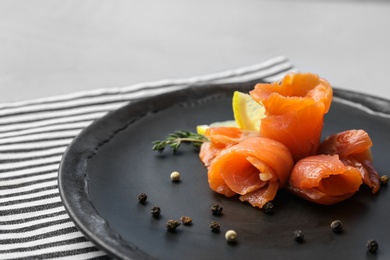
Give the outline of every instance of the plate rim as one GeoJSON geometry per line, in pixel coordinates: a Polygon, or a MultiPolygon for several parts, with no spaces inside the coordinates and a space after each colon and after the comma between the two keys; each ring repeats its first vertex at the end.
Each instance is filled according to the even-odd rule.
{"type": "MultiPolygon", "coordinates": [[[[107,221],[99,215],[92,202],[88,192],[88,176],[87,172],[88,160],[92,158],[105,143],[134,122],[150,113],[166,109],[174,105],[171,101],[172,99],[177,101],[179,97],[186,97],[185,102],[187,102],[211,95],[226,95],[231,93],[235,90],[246,91],[253,89],[254,84],[260,83],[260,80],[247,82],[223,84],[202,84],[192,85],[184,89],[177,90],[132,102],[122,107],[108,113],[104,116],[96,120],[80,132],[67,147],[60,162],[57,180],[61,200],[68,215],[81,233],[97,247],[102,250],[110,256],[122,259],[156,259],[150,255],[129,242],[123,240],[120,235],[111,230],[107,221]]],[[[333,95],[338,98],[359,104],[375,112],[390,115],[390,100],[354,91],[333,87],[333,95]]]]}

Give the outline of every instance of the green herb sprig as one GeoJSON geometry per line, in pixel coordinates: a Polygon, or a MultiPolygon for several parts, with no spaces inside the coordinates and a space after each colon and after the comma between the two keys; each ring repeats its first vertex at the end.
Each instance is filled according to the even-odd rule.
{"type": "Polygon", "coordinates": [[[180,130],[173,133],[167,135],[166,139],[154,141],[152,149],[161,152],[168,146],[172,148],[174,153],[176,153],[183,142],[191,144],[196,148],[199,148],[203,142],[208,141],[208,140],[209,139],[202,135],[188,131],[180,130]]]}

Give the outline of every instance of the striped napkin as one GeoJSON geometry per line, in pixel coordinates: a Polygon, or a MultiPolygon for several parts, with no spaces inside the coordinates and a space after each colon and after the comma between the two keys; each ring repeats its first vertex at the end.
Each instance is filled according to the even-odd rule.
{"type": "Polygon", "coordinates": [[[0,259],[47,259],[52,258],[59,259],[63,258],[72,259],[104,259],[108,258],[105,253],[97,248],[89,241],[77,229],[67,213],[60,199],[57,181],[58,170],[61,158],[67,146],[80,131],[107,113],[136,100],[187,87],[197,83],[220,83],[243,82],[260,79],[269,82],[281,79],[286,73],[295,71],[294,66],[284,56],[278,56],[250,66],[208,75],[184,79],[167,80],[137,84],[126,87],[93,90],[66,95],[0,105],[0,259]]]}

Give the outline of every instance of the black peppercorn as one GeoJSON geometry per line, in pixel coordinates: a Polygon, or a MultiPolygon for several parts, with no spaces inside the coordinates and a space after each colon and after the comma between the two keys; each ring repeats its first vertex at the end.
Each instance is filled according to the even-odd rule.
{"type": "Polygon", "coordinates": [[[341,233],[343,230],[343,225],[341,221],[340,220],[336,220],[332,222],[330,226],[333,232],[337,233],[341,233]]]}
{"type": "Polygon", "coordinates": [[[138,201],[143,204],[145,204],[147,199],[147,195],[144,193],[140,193],[138,196],[138,201]]]}
{"type": "Polygon", "coordinates": [[[177,227],[181,225],[181,223],[179,221],[175,220],[168,220],[166,224],[166,226],[169,232],[170,231],[175,231],[177,227]]]}
{"type": "Polygon", "coordinates": [[[263,207],[264,212],[267,214],[272,214],[273,212],[273,210],[274,206],[272,202],[266,202],[263,207]]]}
{"type": "Polygon", "coordinates": [[[220,205],[216,204],[214,204],[211,208],[212,214],[215,215],[221,215],[223,210],[223,209],[220,205]]]}
{"type": "Polygon", "coordinates": [[[159,217],[161,212],[161,211],[160,207],[155,206],[151,209],[151,213],[153,217],[159,217]]]}
{"type": "Polygon", "coordinates": [[[192,223],[192,218],[187,216],[183,216],[182,215],[181,220],[184,226],[185,225],[191,225],[192,223]]]}
{"type": "Polygon", "coordinates": [[[368,240],[366,246],[369,252],[373,253],[375,254],[378,250],[379,246],[377,242],[378,241],[372,240],[368,240]]]}
{"type": "Polygon", "coordinates": [[[209,227],[211,228],[211,231],[216,232],[216,233],[220,231],[220,226],[218,222],[214,221],[212,221],[209,227]]]}
{"type": "Polygon", "coordinates": [[[293,234],[294,238],[294,240],[296,240],[298,242],[303,242],[304,238],[304,235],[302,231],[300,230],[295,230],[293,234]]]}

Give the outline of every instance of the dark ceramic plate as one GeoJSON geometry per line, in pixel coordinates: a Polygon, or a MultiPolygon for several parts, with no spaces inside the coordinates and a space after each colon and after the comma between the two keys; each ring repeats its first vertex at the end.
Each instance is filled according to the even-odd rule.
{"type": "MultiPolygon", "coordinates": [[[[304,201],[284,191],[280,191],[274,201],[274,213],[270,215],[241,201],[237,197],[226,198],[211,191],[208,187],[206,169],[199,160],[197,152],[191,147],[183,145],[180,151],[174,155],[169,149],[160,154],[152,150],[152,141],[162,138],[176,130],[195,130],[196,125],[232,119],[231,100],[233,90],[247,91],[253,87],[253,83],[219,86],[198,86],[133,103],[109,114],[86,129],[72,142],[63,158],[59,176],[60,193],[69,215],[81,231],[100,248],[113,257],[121,259],[293,259],[390,259],[390,205],[390,194],[386,186],[376,196],[364,187],[352,198],[333,206],[321,206],[304,201]],[[179,219],[184,215],[192,217],[194,223],[190,226],[181,225],[176,232],[168,232],[164,224],[170,219],[179,219]],[[329,223],[338,218],[344,223],[344,232],[338,235],[331,231],[329,223]],[[230,244],[225,241],[224,234],[229,229],[234,229],[238,234],[238,243],[230,244]],[[379,242],[379,252],[375,255],[366,251],[366,243],[370,238],[379,242]],[[304,243],[297,243],[293,238],[293,232],[298,229],[303,230],[305,237],[304,243]],[[222,216],[212,216],[210,207],[217,203],[224,208],[222,216]],[[170,173],[175,170],[181,172],[181,180],[178,184],[170,181],[170,173]],[[211,221],[218,221],[221,226],[221,233],[212,233],[209,227],[211,221]],[[153,206],[159,206],[162,211],[160,219],[152,218],[150,211],[153,206]],[[143,191],[149,196],[146,205],[138,203],[137,195],[143,191]]],[[[365,129],[373,140],[374,165],[381,174],[388,174],[390,167],[389,153],[390,145],[390,102],[376,97],[335,89],[335,96],[330,113],[326,116],[323,136],[349,129],[358,128],[365,129]]]]}

